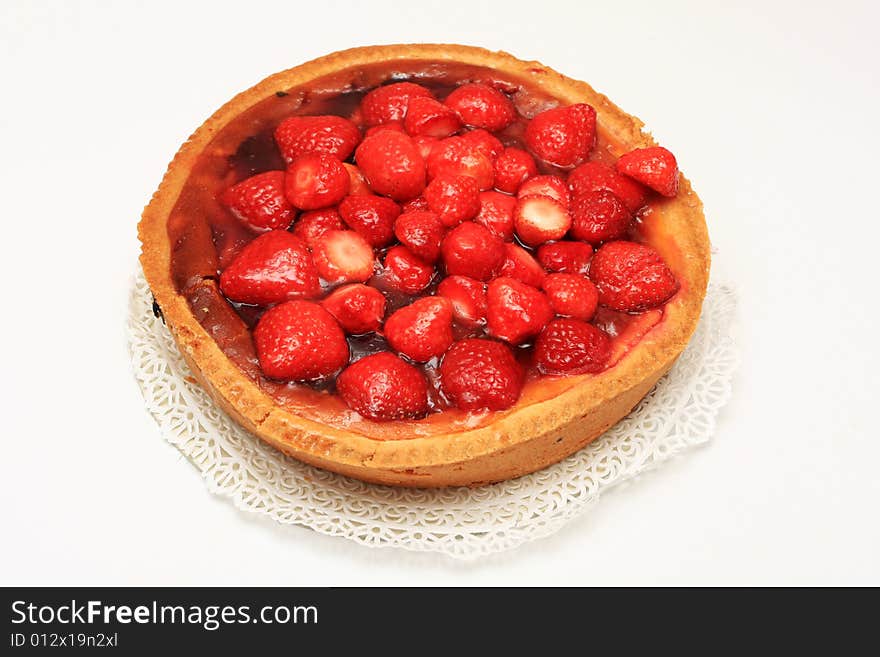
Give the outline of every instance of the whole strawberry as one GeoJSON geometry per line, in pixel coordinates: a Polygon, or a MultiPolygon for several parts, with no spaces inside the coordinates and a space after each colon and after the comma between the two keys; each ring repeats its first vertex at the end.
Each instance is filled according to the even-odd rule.
{"type": "Polygon", "coordinates": [[[480,209],[480,191],[476,180],[469,176],[456,174],[440,173],[425,188],[424,196],[431,210],[437,214],[444,226],[451,227],[476,216],[480,209]]]}
{"type": "Polygon", "coordinates": [[[332,284],[347,282],[364,282],[371,278],[374,272],[375,260],[373,251],[369,243],[357,232],[349,230],[330,230],[315,240],[312,252],[317,270],[321,278],[332,284]]]}
{"type": "Polygon", "coordinates": [[[537,167],[535,161],[529,153],[519,148],[508,147],[494,160],[494,183],[497,190],[511,194],[516,194],[521,185],[529,178],[537,174],[537,167]]]}
{"type": "Polygon", "coordinates": [[[375,288],[358,283],[340,286],[323,299],[321,304],[337,321],[347,334],[358,335],[376,331],[380,326],[385,313],[386,301],[384,295],[375,288]]]}
{"type": "Polygon", "coordinates": [[[418,362],[426,362],[443,354],[453,341],[452,325],[453,319],[452,305],[449,300],[441,297],[423,297],[393,313],[385,322],[384,335],[391,347],[411,360],[418,362]]]}
{"type": "Polygon", "coordinates": [[[284,194],[284,171],[269,171],[248,178],[225,190],[220,197],[220,201],[243,223],[256,232],[264,232],[268,230],[288,228],[297,213],[284,194]]]}
{"type": "Polygon", "coordinates": [[[344,334],[333,316],[316,303],[298,300],[281,303],[266,311],[259,320],[253,332],[253,338],[261,370],[270,379],[294,381],[309,381],[322,379],[330,376],[342,368],[349,360],[349,348],[344,334]]]}
{"type": "Polygon", "coordinates": [[[377,193],[391,198],[397,201],[405,201],[420,195],[424,189],[426,180],[425,163],[418,147],[408,135],[390,130],[383,130],[364,138],[356,152],[356,159],[358,166],[372,189],[377,193]]]}
{"type": "Polygon", "coordinates": [[[394,223],[394,233],[398,240],[420,259],[427,263],[435,263],[440,256],[440,245],[446,229],[435,212],[415,210],[400,215],[394,223]]]}
{"type": "Polygon", "coordinates": [[[460,275],[486,281],[493,276],[504,261],[505,254],[502,240],[484,227],[472,222],[464,222],[448,232],[441,244],[441,256],[448,275],[460,275]]]}
{"type": "Polygon", "coordinates": [[[371,246],[376,247],[386,246],[394,241],[394,225],[401,211],[399,206],[391,199],[379,196],[349,196],[344,198],[337,209],[343,221],[351,228],[364,237],[371,246]]]}
{"type": "Polygon", "coordinates": [[[346,404],[365,418],[377,421],[390,421],[421,417],[428,411],[428,389],[424,374],[417,368],[390,352],[379,352],[365,357],[352,364],[341,373],[336,382],[336,390],[346,404]]]}
{"type": "Polygon", "coordinates": [[[444,103],[455,111],[465,124],[490,131],[497,131],[503,129],[516,119],[516,111],[512,102],[502,93],[490,86],[480,83],[472,83],[459,86],[450,93],[444,103]]]}
{"type": "Polygon", "coordinates": [[[585,275],[589,273],[590,264],[593,254],[593,248],[588,244],[582,242],[564,241],[542,244],[537,251],[537,260],[546,271],[551,272],[580,274],[585,275]]]}
{"type": "Polygon", "coordinates": [[[574,197],[582,196],[595,191],[606,190],[612,193],[620,199],[631,213],[635,213],[644,205],[647,191],[643,185],[628,177],[620,174],[607,164],[596,161],[589,161],[572,170],[568,177],[568,185],[571,192],[574,197]]]}
{"type": "Polygon", "coordinates": [[[616,166],[617,171],[632,178],[665,196],[672,197],[678,193],[679,177],[677,162],[673,154],[663,147],[651,147],[634,150],[621,156],[618,160],[616,166]]]}
{"type": "Polygon", "coordinates": [[[410,99],[404,125],[406,132],[413,137],[422,136],[437,138],[443,138],[453,135],[461,128],[461,122],[457,114],[451,109],[433,98],[423,97],[416,97],[410,99]]]}
{"type": "Polygon", "coordinates": [[[579,274],[555,273],[549,275],[544,279],[542,287],[548,298],[553,309],[557,315],[571,317],[585,321],[589,321],[594,316],[598,303],[598,291],[594,284],[587,278],[579,274]]]}
{"type": "Polygon", "coordinates": [[[480,210],[474,220],[478,224],[484,226],[504,241],[512,241],[514,234],[514,212],[517,201],[515,197],[495,191],[485,191],[480,193],[480,210]]]}
{"type": "Polygon", "coordinates": [[[244,247],[220,276],[220,289],[227,298],[236,302],[258,305],[268,305],[299,297],[308,298],[318,297],[321,291],[315,264],[305,242],[289,232],[282,230],[274,230],[259,236],[244,247]]]}
{"type": "Polygon", "coordinates": [[[572,219],[571,232],[571,237],[594,244],[619,239],[625,235],[631,223],[633,216],[620,199],[612,193],[606,190],[598,190],[575,197],[570,209],[572,219]]]}
{"type": "Polygon", "coordinates": [[[432,98],[430,91],[420,85],[408,82],[400,82],[381,86],[367,93],[361,102],[360,113],[362,119],[366,125],[373,126],[394,121],[404,121],[410,102],[413,98],[432,98]]]}
{"type": "Polygon", "coordinates": [[[554,315],[548,298],[540,290],[509,277],[499,277],[489,283],[487,294],[487,328],[489,335],[516,345],[524,343],[539,333],[554,315]]]}
{"type": "Polygon", "coordinates": [[[539,370],[547,374],[580,374],[601,372],[606,366],[611,354],[611,341],[608,335],[595,326],[576,319],[556,319],[549,323],[538,337],[535,347],[534,357],[539,370]]]}
{"type": "Polygon", "coordinates": [[[446,298],[451,302],[455,320],[465,326],[472,328],[484,325],[486,321],[487,304],[486,293],[486,287],[484,283],[475,279],[464,276],[453,275],[445,278],[441,281],[437,289],[437,295],[446,298]]]}
{"type": "Polygon", "coordinates": [[[531,254],[521,247],[512,243],[505,243],[505,259],[499,271],[499,276],[510,277],[537,288],[540,288],[547,274],[531,254]]]}
{"type": "Polygon", "coordinates": [[[672,272],[657,251],[649,246],[628,241],[617,241],[607,243],[600,248],[593,257],[590,269],[590,277],[598,289],[599,295],[599,303],[614,310],[625,312],[639,312],[664,304],[678,289],[678,284],[672,272]]]}
{"type": "Polygon", "coordinates": [[[319,210],[315,210],[302,213],[292,228],[292,233],[304,240],[310,249],[315,247],[316,240],[331,230],[343,230],[345,227],[336,208],[326,208],[319,210]]]}
{"type": "Polygon", "coordinates": [[[462,137],[450,137],[439,142],[432,150],[427,160],[427,171],[428,179],[432,180],[441,174],[462,175],[469,176],[475,179],[480,190],[487,190],[492,188],[494,183],[494,169],[492,159],[479,144],[474,143],[462,137]]]}
{"type": "Polygon", "coordinates": [[[416,295],[423,291],[431,282],[435,273],[434,267],[418,258],[405,246],[399,245],[390,248],[385,256],[384,263],[387,281],[394,288],[408,295],[416,295]]]}
{"type": "Polygon", "coordinates": [[[296,116],[285,119],[277,127],[274,134],[275,140],[284,159],[289,164],[302,155],[313,153],[319,153],[333,157],[339,160],[344,160],[350,157],[361,138],[361,132],[352,121],[336,115],[324,115],[322,116],[296,116]]]}
{"type": "Polygon", "coordinates": [[[464,144],[484,154],[493,162],[504,150],[504,144],[497,137],[487,130],[476,128],[464,132],[459,136],[464,144]]]}
{"type": "Polygon", "coordinates": [[[293,206],[302,210],[313,210],[335,205],[348,194],[350,187],[350,176],[339,160],[333,157],[318,153],[302,155],[290,164],[285,176],[285,195],[293,206]]]}
{"type": "Polygon", "coordinates": [[[575,166],[586,160],[596,141],[596,111],[588,105],[579,104],[570,106],[550,109],[535,116],[529,123],[525,132],[525,142],[529,151],[539,159],[556,166],[564,168],[575,166]]]}
{"type": "Polygon", "coordinates": [[[501,410],[511,407],[519,398],[524,381],[524,371],[508,346],[492,340],[472,338],[459,341],[446,352],[440,366],[440,379],[442,392],[455,406],[463,410],[501,410]]]}

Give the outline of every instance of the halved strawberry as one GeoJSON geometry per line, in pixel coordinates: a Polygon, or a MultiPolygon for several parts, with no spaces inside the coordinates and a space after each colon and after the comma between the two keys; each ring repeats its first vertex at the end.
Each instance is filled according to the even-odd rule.
{"type": "Polygon", "coordinates": [[[572,219],[571,236],[576,239],[596,244],[621,238],[625,235],[633,217],[622,201],[614,194],[606,190],[599,190],[575,197],[570,209],[572,219]]]}
{"type": "Polygon", "coordinates": [[[220,200],[240,221],[253,230],[259,232],[288,227],[296,216],[296,211],[284,195],[284,183],[285,173],[281,171],[269,171],[248,178],[226,189],[220,196],[220,200]]]}
{"type": "Polygon", "coordinates": [[[441,244],[441,254],[448,275],[461,275],[481,280],[487,280],[493,276],[501,265],[504,259],[503,241],[485,227],[472,222],[464,222],[448,232],[441,244]]]}
{"type": "Polygon", "coordinates": [[[443,354],[453,342],[452,324],[453,318],[452,305],[449,300],[442,297],[421,297],[411,304],[396,311],[385,321],[384,334],[391,347],[411,360],[418,362],[426,362],[443,354]]]}
{"type": "Polygon", "coordinates": [[[544,269],[551,272],[580,274],[584,275],[588,274],[593,253],[593,248],[588,244],[582,242],[564,241],[559,241],[541,245],[537,251],[537,259],[544,269]]]}
{"type": "Polygon", "coordinates": [[[534,356],[539,369],[546,374],[570,374],[597,373],[604,369],[611,355],[611,341],[608,335],[595,326],[576,319],[556,319],[548,324],[536,341],[534,356]]]}
{"type": "Polygon", "coordinates": [[[354,335],[358,335],[376,331],[381,325],[385,312],[386,300],[383,294],[375,288],[358,283],[341,286],[333,291],[321,301],[321,305],[335,318],[345,332],[354,335]]]}
{"type": "Polygon", "coordinates": [[[356,152],[356,161],[368,184],[376,193],[384,195],[398,201],[408,200],[421,194],[425,186],[425,162],[418,147],[408,135],[390,130],[384,130],[364,138],[356,152]]]}
{"type": "Polygon", "coordinates": [[[479,83],[471,83],[461,85],[452,91],[444,101],[446,105],[454,110],[466,125],[493,131],[501,130],[514,121],[516,117],[516,111],[512,102],[501,92],[485,84],[479,83]]]}
{"type": "Polygon", "coordinates": [[[314,248],[317,239],[331,230],[343,230],[345,227],[336,208],[326,208],[319,210],[315,210],[302,213],[293,227],[292,233],[305,241],[309,248],[314,248]]]}
{"type": "Polygon", "coordinates": [[[388,198],[373,195],[367,196],[350,196],[343,199],[338,208],[339,213],[343,221],[351,228],[363,236],[372,247],[383,247],[394,241],[394,224],[401,212],[400,208],[395,202],[388,198]]]}
{"type": "Polygon", "coordinates": [[[525,143],[530,152],[543,161],[564,168],[575,166],[586,160],[596,141],[596,111],[588,105],[580,104],[564,107],[560,107],[547,110],[535,116],[529,123],[525,132],[525,143]]]}
{"type": "Polygon", "coordinates": [[[357,232],[348,230],[331,230],[319,238],[313,248],[313,253],[315,264],[322,279],[332,284],[346,282],[365,282],[373,275],[375,262],[373,251],[369,243],[357,232]]]}
{"type": "Polygon", "coordinates": [[[517,192],[517,197],[521,198],[525,196],[530,196],[534,195],[551,197],[557,201],[567,209],[570,203],[570,196],[567,184],[562,178],[552,175],[540,175],[530,178],[521,185],[517,192]]]}
{"type": "Polygon", "coordinates": [[[524,343],[539,333],[554,315],[553,310],[545,294],[536,288],[509,277],[498,277],[490,282],[487,291],[487,328],[489,335],[506,341],[515,345],[524,343]]]}
{"type": "Polygon", "coordinates": [[[441,281],[437,289],[437,295],[449,299],[452,304],[455,320],[468,327],[477,327],[485,324],[487,308],[486,287],[484,283],[475,279],[464,276],[453,275],[445,278],[441,281]]]}
{"type": "Polygon", "coordinates": [[[534,195],[521,197],[518,201],[514,213],[515,230],[521,241],[530,246],[536,246],[548,241],[561,239],[567,232],[571,225],[571,218],[564,206],[551,197],[534,195]]]}
{"type": "Polygon", "coordinates": [[[462,141],[469,146],[481,152],[493,161],[504,151],[504,145],[497,137],[487,130],[478,128],[467,131],[461,134],[462,141]]]}
{"type": "Polygon", "coordinates": [[[485,191],[480,193],[480,211],[473,221],[485,227],[505,241],[512,241],[514,234],[514,213],[517,202],[517,198],[495,191],[485,191]]]}
{"type": "Polygon", "coordinates": [[[464,137],[450,137],[439,142],[433,149],[427,160],[427,169],[428,179],[432,180],[441,174],[464,175],[474,178],[481,190],[492,189],[494,181],[494,173],[492,159],[480,147],[466,141],[464,137]]]}
{"type": "Polygon", "coordinates": [[[495,188],[501,191],[512,194],[516,194],[521,185],[529,178],[537,174],[537,167],[535,161],[529,153],[519,148],[508,147],[494,160],[494,168],[495,188]]]}
{"type": "Polygon", "coordinates": [[[585,321],[589,321],[595,313],[598,303],[598,291],[594,284],[587,278],[579,274],[555,273],[547,276],[543,282],[543,288],[556,314],[571,317],[585,321]]]}
{"type": "Polygon", "coordinates": [[[350,190],[350,176],[339,160],[333,157],[318,153],[302,155],[291,163],[285,175],[285,195],[293,206],[303,210],[312,210],[336,205],[350,190]]]}
{"type": "Polygon", "coordinates": [[[350,186],[349,195],[356,195],[360,196],[367,195],[372,195],[373,193],[361,171],[356,165],[349,163],[343,163],[343,165],[349,174],[350,178],[350,186]]]}
{"type": "Polygon", "coordinates": [[[665,302],[677,291],[679,287],[674,275],[658,252],[650,246],[628,241],[617,241],[604,244],[594,255],[590,268],[590,277],[598,289],[600,304],[621,312],[640,312],[660,305],[665,302]]]}
{"type": "Polygon", "coordinates": [[[366,125],[372,126],[395,121],[403,121],[406,115],[410,100],[417,97],[432,98],[431,92],[426,88],[414,83],[406,82],[401,82],[381,86],[371,91],[364,96],[360,108],[360,116],[366,125]]]}
{"type": "Polygon", "coordinates": [[[672,197],[678,193],[679,175],[677,163],[673,154],[664,147],[651,147],[633,150],[621,156],[616,163],[617,171],[632,178],[665,196],[672,197]]]}
{"type": "Polygon", "coordinates": [[[445,232],[445,228],[437,214],[430,211],[421,211],[417,210],[401,214],[397,219],[394,226],[394,232],[399,241],[403,244],[419,258],[428,263],[435,263],[440,254],[440,245],[445,232]]]}
{"type": "Polygon", "coordinates": [[[385,255],[384,263],[386,278],[390,286],[408,295],[415,295],[420,293],[430,284],[435,272],[434,266],[419,259],[405,246],[399,245],[390,248],[385,255]]]}
{"type": "Polygon", "coordinates": [[[504,244],[505,252],[505,259],[498,273],[501,276],[510,277],[537,288],[540,288],[547,274],[538,262],[533,258],[531,254],[521,247],[512,243],[504,244]]]}
{"type": "Polygon", "coordinates": [[[596,161],[591,161],[583,164],[572,170],[568,177],[568,185],[572,195],[576,197],[600,190],[607,190],[614,194],[623,201],[629,211],[635,213],[644,205],[647,192],[644,186],[632,179],[618,173],[610,166],[604,163],[596,161]]]}
{"type": "Polygon", "coordinates": [[[275,230],[260,235],[244,247],[221,274],[219,284],[224,295],[232,301],[257,305],[268,305],[299,297],[315,298],[321,293],[316,266],[305,242],[286,230],[275,230]]]}
{"type": "Polygon", "coordinates": [[[415,97],[410,99],[404,123],[405,130],[412,136],[425,136],[437,138],[444,138],[455,134],[461,127],[461,122],[457,114],[451,109],[433,98],[425,97],[415,97]]]}
{"type": "Polygon", "coordinates": [[[445,354],[440,366],[440,379],[442,392],[457,407],[463,410],[502,410],[513,405],[519,398],[525,378],[525,372],[508,346],[492,340],[473,338],[459,341],[445,354]]]}
{"type": "Polygon", "coordinates": [[[353,122],[343,117],[332,115],[322,115],[320,116],[293,116],[282,121],[275,130],[274,137],[283,158],[289,164],[302,155],[313,153],[319,153],[333,157],[339,160],[345,160],[351,155],[361,138],[360,130],[353,122]]]}
{"type": "Polygon", "coordinates": [[[425,376],[418,368],[389,352],[379,352],[365,357],[352,364],[341,373],[336,382],[336,390],[346,404],[365,418],[377,421],[389,421],[420,417],[428,411],[428,388],[425,376]]]}
{"type": "Polygon", "coordinates": [[[424,196],[431,210],[436,213],[444,226],[451,227],[476,216],[480,209],[479,187],[476,180],[470,176],[445,173],[440,173],[425,187],[424,196]]]}

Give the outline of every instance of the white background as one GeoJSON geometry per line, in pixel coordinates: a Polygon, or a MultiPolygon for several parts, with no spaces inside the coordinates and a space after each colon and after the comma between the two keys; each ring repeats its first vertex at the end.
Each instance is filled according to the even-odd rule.
{"type": "Polygon", "coordinates": [[[877,228],[880,94],[877,2],[752,2],[725,9],[713,2],[433,2],[402,0],[396,2],[166,3],[5,2],[0,3],[0,122],[0,257],[2,442],[0,584],[261,584],[265,585],[420,584],[880,584],[880,466],[878,320],[880,253],[877,228]],[[131,376],[124,334],[125,300],[139,250],[134,227],[178,145],[227,98],[269,74],[328,52],[357,45],[396,42],[457,42],[503,49],[585,80],[642,119],[672,151],[704,200],[716,257],[713,276],[736,284],[741,294],[739,334],[744,362],[713,443],[610,495],[554,537],[467,566],[437,556],[373,550],[244,514],[208,492],[195,470],[161,439],[131,376]]]}

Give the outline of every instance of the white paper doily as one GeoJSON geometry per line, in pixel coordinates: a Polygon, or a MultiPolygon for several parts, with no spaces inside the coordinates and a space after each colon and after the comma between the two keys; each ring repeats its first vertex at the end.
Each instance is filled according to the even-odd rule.
{"type": "Polygon", "coordinates": [[[164,437],[195,465],[213,492],[231,498],[239,509],[268,515],[279,523],[302,525],[328,535],[340,536],[371,547],[396,547],[412,550],[441,552],[456,558],[472,558],[509,549],[556,532],[611,487],[655,467],[683,450],[706,442],[714,434],[716,415],[729,399],[738,358],[731,333],[736,296],[730,287],[711,284],[703,308],[703,314],[693,340],[672,370],[625,419],[581,451],[555,465],[518,479],[476,489],[415,490],[371,485],[305,465],[276,451],[232,422],[189,377],[189,371],[163,322],[153,315],[150,289],[139,271],[131,293],[128,329],[134,372],[148,406],[164,437]]]}

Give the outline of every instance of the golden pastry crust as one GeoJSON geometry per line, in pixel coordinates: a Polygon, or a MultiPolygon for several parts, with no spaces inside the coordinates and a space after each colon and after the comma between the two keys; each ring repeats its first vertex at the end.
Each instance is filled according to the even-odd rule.
{"type": "MultiPolygon", "coordinates": [[[[567,103],[586,102],[597,110],[599,132],[624,150],[655,144],[638,119],[627,114],[583,82],[572,80],[536,62],[521,61],[506,53],[445,43],[364,47],[338,52],[271,76],[231,100],[206,121],[179,150],[142,217],[139,227],[144,272],[171,332],[198,381],[233,419],[269,444],[304,462],[367,481],[389,485],[431,487],[486,484],[536,471],[580,449],[625,416],[670,368],[687,344],[697,324],[708,280],[710,259],[709,242],[701,202],[683,176],[677,197],[655,201],[643,224],[643,239],[661,252],[681,283],[681,289],[663,309],[663,318],[611,368],[597,375],[541,381],[551,393],[538,400],[524,396],[515,406],[470,429],[452,429],[403,440],[376,440],[362,432],[316,422],[277,403],[231,361],[195,318],[186,299],[178,292],[171,275],[171,247],[167,227],[169,216],[200,153],[231,119],[281,89],[291,89],[335,72],[393,60],[415,60],[463,63],[502,71],[567,103]]],[[[206,278],[203,285],[217,285],[206,278]]]]}

